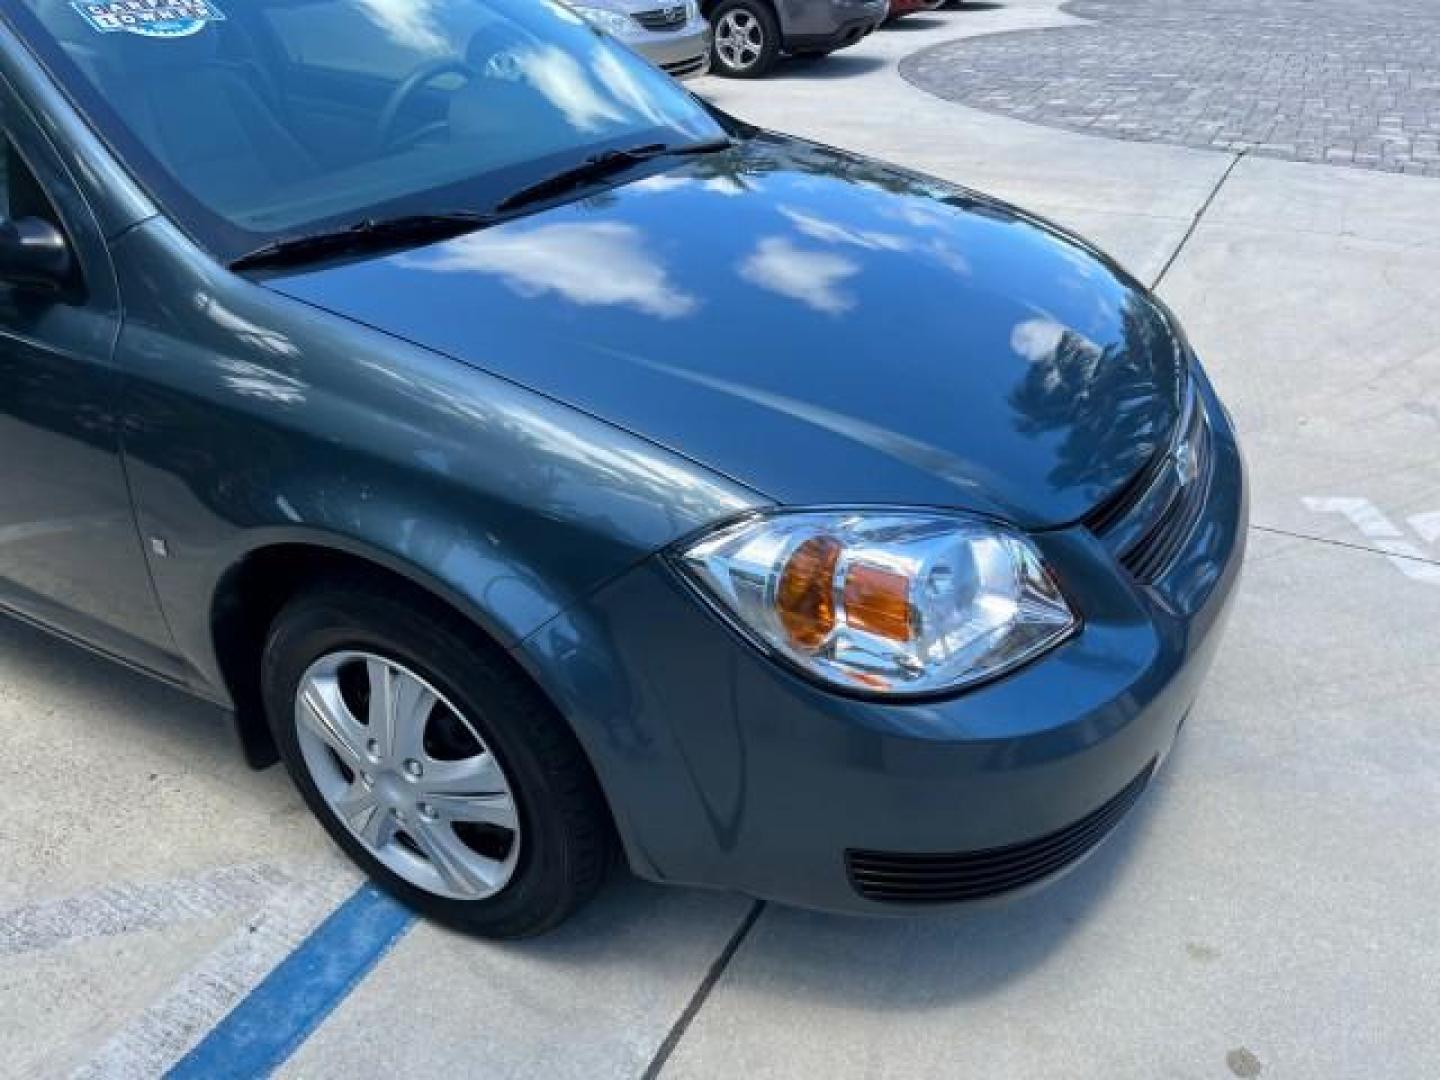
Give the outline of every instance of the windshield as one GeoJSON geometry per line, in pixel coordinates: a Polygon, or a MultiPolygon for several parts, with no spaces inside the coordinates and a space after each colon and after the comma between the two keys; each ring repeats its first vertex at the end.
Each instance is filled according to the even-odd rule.
{"type": "Polygon", "coordinates": [[[715,118],[670,79],[553,0],[79,0],[19,0],[17,29],[153,197],[196,239],[226,259],[271,241],[362,221],[401,215],[490,209],[509,194],[597,153],[642,144],[682,145],[723,135],[715,118]]]}

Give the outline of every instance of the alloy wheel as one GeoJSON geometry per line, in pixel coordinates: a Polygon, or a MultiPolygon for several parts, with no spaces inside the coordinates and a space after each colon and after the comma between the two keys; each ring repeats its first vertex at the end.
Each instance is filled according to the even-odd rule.
{"type": "Polygon", "coordinates": [[[425,679],[396,661],[369,652],[343,651],[321,657],[307,669],[296,692],[295,719],[299,745],[309,775],[334,816],[376,859],[412,885],[439,896],[467,900],[483,899],[502,891],[514,873],[520,848],[520,823],[516,802],[502,766],[470,721],[425,679]]]}
{"type": "Polygon", "coordinates": [[[764,46],[763,29],[754,14],[742,8],[737,8],[726,12],[716,24],[714,41],[717,52],[731,70],[742,71],[754,65],[761,55],[764,46]]]}

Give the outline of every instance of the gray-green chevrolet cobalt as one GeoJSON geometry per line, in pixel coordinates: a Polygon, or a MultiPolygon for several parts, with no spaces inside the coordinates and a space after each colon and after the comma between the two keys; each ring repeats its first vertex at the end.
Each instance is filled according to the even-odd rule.
{"type": "Polygon", "coordinates": [[[984,900],[1048,880],[1094,847],[1134,803],[1178,732],[1206,670],[1241,562],[1246,509],[1241,462],[1229,421],[1172,316],[1137,283],[1080,240],[982,195],[846,153],[758,130],[713,110],[560,4],[542,0],[11,0],[0,23],[0,608],[228,707],[254,764],[281,760],[336,843],[390,891],[437,919],[499,937],[551,928],[596,890],[617,853],[646,879],[731,889],[832,910],[882,912],[984,900]]]}

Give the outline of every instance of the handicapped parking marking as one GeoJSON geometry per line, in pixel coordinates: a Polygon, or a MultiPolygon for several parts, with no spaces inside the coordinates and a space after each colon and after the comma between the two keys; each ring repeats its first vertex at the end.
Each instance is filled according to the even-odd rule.
{"type": "Polygon", "coordinates": [[[0,911],[0,959],[57,949],[89,940],[158,930],[188,922],[245,915],[239,928],[148,1008],[109,1039],[74,1075],[92,1080],[115,1077],[268,1075],[282,1064],[412,926],[411,913],[367,883],[352,868],[333,865],[284,868],[263,864],[214,870],[188,878],[162,882],[106,886],[84,894],[0,911]]]}
{"type": "Polygon", "coordinates": [[[219,1077],[266,1076],[282,1065],[412,926],[414,914],[369,882],[359,889],[261,982],[224,1019],[166,1075],[174,1080],[214,1080],[219,1077]]]}
{"type": "Polygon", "coordinates": [[[1383,546],[1383,553],[1392,564],[1410,579],[1432,585],[1440,585],[1440,549],[1440,516],[1440,511],[1412,515],[1407,520],[1409,532],[1393,521],[1368,499],[1355,497],[1305,497],[1302,501],[1313,513],[1334,513],[1344,516],[1365,537],[1383,546]],[[1412,533],[1420,542],[1412,540],[1412,533]]]}

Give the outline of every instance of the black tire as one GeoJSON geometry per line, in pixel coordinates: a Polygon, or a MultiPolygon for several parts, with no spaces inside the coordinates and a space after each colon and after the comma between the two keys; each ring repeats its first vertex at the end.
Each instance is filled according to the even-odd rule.
{"type": "Polygon", "coordinates": [[[747,65],[734,66],[726,60],[717,43],[712,43],[712,73],[733,78],[760,78],[769,73],[778,61],[781,50],[781,35],[779,26],[772,9],[764,0],[723,0],[711,11],[710,20],[716,32],[717,39],[726,16],[732,12],[747,15],[753,20],[760,37],[758,56],[747,65]]]}
{"type": "Polygon", "coordinates": [[[432,920],[481,936],[504,939],[534,936],[558,925],[597,892],[611,863],[614,846],[609,815],[587,759],[561,715],[486,636],[449,610],[403,588],[357,578],[321,585],[289,602],[273,621],[262,657],[262,685],[269,722],[285,765],[305,800],[338,845],[386,891],[432,920]],[[318,659],[345,650],[365,651],[402,664],[438,690],[473,727],[507,774],[523,837],[510,879],[498,893],[483,899],[453,899],[421,889],[380,862],[341,822],[313,781],[299,744],[295,700],[303,676],[318,659]]]}

